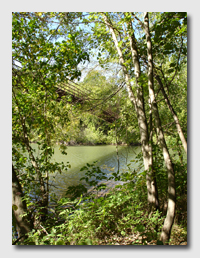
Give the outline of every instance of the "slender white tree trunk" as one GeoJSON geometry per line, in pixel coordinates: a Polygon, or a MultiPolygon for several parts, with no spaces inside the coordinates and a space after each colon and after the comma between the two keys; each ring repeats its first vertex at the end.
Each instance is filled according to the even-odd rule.
{"type": "MultiPolygon", "coordinates": [[[[157,187],[155,174],[153,168],[153,164],[152,143],[152,108],[150,104],[150,132],[149,134],[147,130],[149,144],[148,142],[148,154],[149,154],[148,158],[149,158],[148,162],[149,168],[147,171],[146,179],[148,195],[148,201],[150,205],[150,214],[153,210],[153,207],[157,209],[159,209],[159,204],[157,187]]],[[[128,22],[127,23],[127,27],[130,44],[131,51],[133,63],[134,65],[136,82],[136,86],[138,94],[137,93],[138,98],[137,99],[138,107],[143,108],[145,114],[144,106],[143,91],[142,85],[141,87],[139,83],[140,70],[140,66],[136,41],[131,21],[130,21],[128,22]],[[140,96],[141,94],[142,92],[142,96],[140,96]]],[[[146,116],[143,121],[147,128],[146,116]]]]}
{"type": "Polygon", "coordinates": [[[168,205],[167,214],[164,223],[161,235],[161,239],[164,244],[168,242],[170,238],[171,230],[174,221],[175,213],[175,175],[172,162],[169,153],[165,140],[164,135],[162,129],[161,122],[155,97],[154,87],[153,74],[153,64],[152,49],[150,33],[149,28],[149,22],[148,13],[147,11],[144,15],[144,25],[146,37],[147,44],[148,66],[148,82],[150,101],[152,108],[155,120],[157,134],[158,136],[158,141],[163,151],[164,160],[167,168],[168,174],[168,205]]]}
{"type": "Polygon", "coordinates": [[[177,131],[181,140],[183,147],[187,155],[187,142],[185,138],[180,124],[179,121],[178,117],[170,102],[170,101],[166,93],[161,80],[159,76],[157,75],[155,75],[155,77],[158,82],[162,92],[165,99],[165,101],[168,106],[169,110],[170,110],[176,125],[177,129],[177,131]]]}
{"type": "MultiPolygon", "coordinates": [[[[148,128],[146,118],[145,110],[144,106],[143,89],[138,83],[139,78],[140,74],[140,68],[136,46],[136,45],[132,48],[132,52],[133,62],[135,69],[136,81],[136,85],[137,97],[134,96],[130,82],[130,77],[127,70],[126,66],[124,64],[125,62],[121,48],[119,46],[117,38],[112,24],[109,20],[107,16],[103,13],[104,20],[106,24],[110,30],[116,48],[119,56],[119,61],[123,69],[123,70],[125,77],[129,97],[135,108],[137,115],[139,128],[140,130],[140,134],[142,146],[143,158],[145,170],[147,171],[147,186],[148,198],[148,202],[152,207],[152,203],[154,199],[152,195],[155,190],[156,189],[152,190],[152,186],[156,184],[153,183],[152,176],[152,156],[150,152],[149,145],[149,141],[148,128]]],[[[130,41],[131,47],[134,43],[131,37],[130,41]]],[[[150,209],[151,211],[151,206],[150,209]]]]}

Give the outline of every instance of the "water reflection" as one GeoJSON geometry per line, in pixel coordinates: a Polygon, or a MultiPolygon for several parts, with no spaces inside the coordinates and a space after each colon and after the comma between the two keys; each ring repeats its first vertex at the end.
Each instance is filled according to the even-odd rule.
{"type": "MultiPolygon", "coordinates": [[[[59,150],[59,146],[56,146],[54,155],[52,160],[59,162],[63,161],[65,163],[70,162],[71,167],[68,171],[61,174],[54,175],[55,179],[51,178],[52,182],[57,188],[53,187],[50,189],[58,195],[63,195],[66,191],[69,186],[76,185],[80,183],[80,179],[85,173],[85,171],[79,171],[86,163],[90,164],[97,160],[97,164],[109,177],[109,174],[115,171],[116,172],[118,168],[117,158],[116,151],[116,146],[104,145],[106,146],[69,146],[67,149],[67,156],[63,156],[59,150]]],[[[140,147],[128,146],[119,146],[120,173],[127,170],[127,164],[131,162],[135,157],[141,149],[140,147]]],[[[130,166],[132,170],[137,168],[137,163],[132,162],[130,166]]]]}

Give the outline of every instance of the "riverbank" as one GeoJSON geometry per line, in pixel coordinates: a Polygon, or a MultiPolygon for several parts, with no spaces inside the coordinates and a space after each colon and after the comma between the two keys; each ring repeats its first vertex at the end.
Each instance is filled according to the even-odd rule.
{"type": "MultiPolygon", "coordinates": [[[[139,142],[129,143],[129,144],[122,142],[116,143],[118,144],[114,143],[100,143],[84,142],[77,142],[72,140],[67,142],[65,141],[55,141],[55,145],[73,146],[104,146],[102,145],[111,146],[117,146],[115,145],[122,146],[141,146],[141,143],[139,142]]],[[[33,144],[37,144],[37,141],[32,141],[29,143],[33,144]]]]}
{"type": "Polygon", "coordinates": [[[118,145],[119,146],[141,146],[141,143],[138,142],[129,144],[125,143],[121,142],[123,143],[117,143],[119,144],[113,143],[108,143],[110,144],[102,143],[93,143],[89,142],[85,143],[78,143],[74,141],[71,141],[67,142],[63,141],[61,142],[56,142],[56,145],[74,146],[99,146],[106,145],[110,146],[108,145],[114,146],[118,145]]]}
{"type": "MultiPolygon", "coordinates": [[[[91,190],[86,197],[82,196],[77,198],[73,202],[69,202],[70,205],[59,212],[59,213],[63,219],[64,226],[61,228],[59,224],[55,229],[58,235],[63,236],[60,240],[63,245],[162,245],[160,239],[160,235],[165,215],[154,213],[150,219],[146,210],[146,195],[143,195],[140,189],[142,181],[134,187],[130,183],[122,185],[116,188],[111,185],[107,182],[108,189],[105,194],[100,194],[100,192],[94,192],[91,190]],[[157,233],[155,230],[157,227],[157,233]]],[[[186,227],[175,222],[173,226],[169,245],[187,245],[187,232],[186,227]]],[[[66,198],[62,200],[66,202],[66,198]]]]}

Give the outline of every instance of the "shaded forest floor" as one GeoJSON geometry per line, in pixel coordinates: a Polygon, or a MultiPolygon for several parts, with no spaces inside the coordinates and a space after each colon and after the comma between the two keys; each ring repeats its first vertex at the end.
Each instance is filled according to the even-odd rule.
{"type": "MultiPolygon", "coordinates": [[[[135,233],[137,234],[131,234],[124,237],[115,235],[111,237],[107,238],[107,236],[104,240],[100,240],[99,243],[99,245],[133,245],[133,243],[135,243],[134,245],[157,245],[157,241],[155,240],[148,240],[146,236],[141,237],[139,233],[135,233]]],[[[176,224],[174,224],[172,229],[171,238],[169,245],[187,245],[187,233],[185,229],[180,226],[176,224]]]]}

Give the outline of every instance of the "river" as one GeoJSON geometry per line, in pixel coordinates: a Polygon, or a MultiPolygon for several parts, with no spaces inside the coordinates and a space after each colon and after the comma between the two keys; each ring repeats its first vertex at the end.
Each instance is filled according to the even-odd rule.
{"type": "MultiPolygon", "coordinates": [[[[63,161],[66,165],[68,161],[71,166],[68,171],[61,174],[57,173],[54,180],[51,176],[51,183],[57,186],[50,189],[56,193],[56,194],[61,196],[64,195],[68,187],[79,184],[81,182],[80,179],[84,174],[85,172],[79,170],[88,163],[90,164],[97,160],[96,166],[97,165],[108,175],[113,172],[116,172],[118,168],[117,156],[116,151],[116,146],[108,145],[102,145],[98,146],[68,146],[66,151],[68,155],[62,155],[59,149],[59,145],[55,147],[54,153],[52,161],[61,162],[63,161]]],[[[127,164],[130,164],[131,169],[137,169],[138,163],[129,161],[136,159],[134,158],[140,151],[142,147],[134,146],[118,146],[119,160],[120,167],[119,167],[121,174],[123,171],[127,171],[127,164]]],[[[37,149],[36,145],[33,147],[37,149]]]]}

